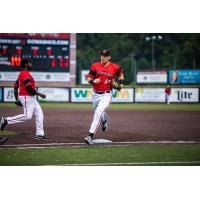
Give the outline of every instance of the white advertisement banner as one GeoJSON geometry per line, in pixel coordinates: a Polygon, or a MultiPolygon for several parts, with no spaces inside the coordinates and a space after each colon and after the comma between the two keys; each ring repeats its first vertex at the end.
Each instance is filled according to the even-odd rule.
{"type": "Polygon", "coordinates": [[[112,102],[119,102],[117,103],[121,102],[125,103],[128,102],[126,103],[131,102],[132,104],[134,97],[134,89],[130,88],[124,88],[119,91],[113,89],[112,94],[113,92],[112,98],[112,102]]]}
{"type": "Polygon", "coordinates": [[[142,72],[138,72],[137,75],[137,83],[147,84],[148,83],[167,83],[167,71],[140,71],[142,72]]]}
{"type": "Polygon", "coordinates": [[[0,81],[13,81],[13,82],[17,80],[18,77],[20,72],[0,72],[0,81]]]}
{"type": "Polygon", "coordinates": [[[72,88],[71,91],[71,102],[92,102],[92,98],[93,90],[92,88],[72,88]]]}
{"type": "Polygon", "coordinates": [[[10,87],[5,87],[4,90],[4,97],[3,101],[6,102],[15,102],[14,92],[14,88],[10,87]]]}
{"type": "Polygon", "coordinates": [[[166,89],[162,88],[136,88],[135,91],[135,102],[165,102],[165,94],[164,90],[166,89]]]}
{"type": "MultiPolygon", "coordinates": [[[[40,72],[30,72],[33,77],[35,81],[50,82],[69,82],[70,80],[70,74],[68,73],[56,73],[40,72]]],[[[17,78],[20,72],[0,72],[0,81],[16,81],[17,78]]]]}
{"type": "Polygon", "coordinates": [[[89,85],[88,81],[87,80],[87,76],[89,72],[89,70],[82,70],[81,73],[81,84],[88,85],[89,85]]]}
{"type": "Polygon", "coordinates": [[[172,88],[171,96],[170,97],[170,101],[173,102],[199,102],[199,89],[197,88],[172,88]]]}
{"type": "Polygon", "coordinates": [[[69,102],[69,89],[67,88],[38,88],[38,91],[42,93],[46,94],[46,98],[44,99],[43,99],[40,97],[37,98],[39,99],[37,100],[42,101],[49,102],[47,101],[56,102],[69,102]]]}
{"type": "MultiPolygon", "coordinates": [[[[92,102],[93,89],[91,88],[72,88],[71,93],[71,101],[74,102],[92,102]]],[[[125,88],[120,91],[114,90],[113,89],[112,102],[133,102],[133,89],[131,88],[125,88]]]]}

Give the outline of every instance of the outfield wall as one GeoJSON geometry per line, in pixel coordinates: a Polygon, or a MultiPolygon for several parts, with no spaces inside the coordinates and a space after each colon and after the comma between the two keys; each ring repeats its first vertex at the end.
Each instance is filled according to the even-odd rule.
{"type": "MultiPolygon", "coordinates": [[[[121,91],[113,90],[112,98],[113,96],[112,102],[115,103],[165,103],[165,91],[164,93],[165,88],[144,88],[123,88],[121,91]]],[[[55,102],[76,103],[85,103],[92,102],[93,89],[84,87],[80,88],[61,88],[51,87],[53,88],[47,87],[38,87],[38,91],[46,94],[46,99],[39,98],[38,96],[38,100],[42,102],[55,102]]],[[[199,103],[200,97],[199,99],[200,93],[199,88],[171,88],[172,91],[170,99],[171,103],[199,103]]],[[[0,87],[0,102],[15,102],[14,93],[14,89],[11,87],[0,87]]]]}

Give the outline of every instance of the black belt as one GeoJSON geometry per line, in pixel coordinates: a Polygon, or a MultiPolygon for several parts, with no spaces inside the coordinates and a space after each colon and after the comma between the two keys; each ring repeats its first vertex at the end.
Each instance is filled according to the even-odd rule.
{"type": "Polygon", "coordinates": [[[95,93],[100,94],[110,93],[110,91],[96,91],[94,90],[95,93]]]}

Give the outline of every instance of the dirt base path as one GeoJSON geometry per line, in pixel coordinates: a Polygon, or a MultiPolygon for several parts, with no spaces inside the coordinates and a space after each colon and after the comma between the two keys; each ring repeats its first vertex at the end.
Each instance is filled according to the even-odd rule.
{"type": "MultiPolygon", "coordinates": [[[[102,132],[100,127],[95,137],[96,139],[101,138],[111,140],[114,142],[153,141],[200,141],[200,112],[168,111],[130,111],[108,110],[109,120],[109,128],[106,134],[102,132]]],[[[9,136],[9,140],[6,143],[6,145],[19,144],[34,144],[57,143],[84,143],[83,138],[87,135],[93,116],[93,111],[85,109],[53,109],[43,108],[45,118],[44,125],[44,129],[47,136],[47,139],[43,141],[34,140],[35,130],[35,125],[34,118],[30,121],[23,123],[6,126],[6,130],[16,132],[18,135],[9,136]]],[[[4,107],[0,107],[0,116],[13,116],[19,114],[22,110],[14,108],[4,107]]]]}

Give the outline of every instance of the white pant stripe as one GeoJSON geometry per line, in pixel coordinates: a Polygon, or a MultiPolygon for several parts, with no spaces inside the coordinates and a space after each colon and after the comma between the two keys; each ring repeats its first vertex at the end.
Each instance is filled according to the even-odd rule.
{"type": "Polygon", "coordinates": [[[12,124],[21,123],[31,119],[33,115],[35,116],[36,126],[36,135],[44,135],[43,124],[43,113],[41,108],[38,102],[35,97],[31,96],[19,96],[19,100],[22,104],[24,112],[24,114],[16,115],[18,116],[8,117],[6,118],[8,123],[8,124],[12,124]]]}

